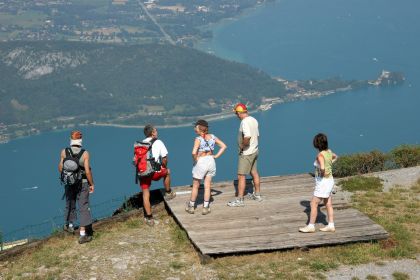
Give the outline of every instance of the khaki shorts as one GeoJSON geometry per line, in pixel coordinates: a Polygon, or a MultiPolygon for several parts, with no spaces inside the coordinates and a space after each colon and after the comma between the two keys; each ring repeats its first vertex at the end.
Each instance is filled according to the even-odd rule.
{"type": "Polygon", "coordinates": [[[249,155],[245,155],[241,154],[239,155],[238,166],[238,173],[236,174],[243,175],[250,174],[252,170],[257,170],[257,163],[258,155],[258,151],[254,153],[249,155]]]}

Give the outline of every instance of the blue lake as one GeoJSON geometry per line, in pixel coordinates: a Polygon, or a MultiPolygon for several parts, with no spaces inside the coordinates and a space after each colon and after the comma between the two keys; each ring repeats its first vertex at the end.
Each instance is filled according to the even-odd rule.
{"type": "MultiPolygon", "coordinates": [[[[290,79],[324,78],[338,76],[347,79],[374,79],[384,69],[403,72],[407,79],[403,86],[394,88],[375,88],[354,92],[341,93],[318,99],[296,102],[275,106],[272,110],[254,114],[260,123],[261,131],[260,147],[261,153],[259,166],[262,176],[307,172],[312,170],[312,163],[316,152],[312,147],[312,136],[321,131],[327,133],[332,149],[339,154],[343,154],[377,149],[387,151],[400,144],[419,144],[420,96],[420,52],[420,3],[413,0],[392,1],[388,0],[330,0],[320,1],[298,0],[285,0],[270,3],[248,12],[238,19],[212,26],[216,36],[210,41],[201,43],[196,47],[228,59],[240,61],[261,69],[274,76],[280,76],[290,79]]],[[[2,180],[0,191],[0,230],[6,233],[26,225],[49,221],[53,217],[62,215],[64,203],[61,199],[62,189],[59,183],[57,167],[60,150],[68,144],[69,131],[61,131],[17,140],[0,146],[0,172],[2,180]]],[[[134,183],[133,168],[131,164],[133,141],[144,138],[140,129],[132,129],[93,127],[82,127],[85,147],[91,152],[96,191],[92,196],[92,205],[101,204],[110,213],[113,206],[109,201],[114,198],[133,194],[139,190],[134,183]]],[[[173,176],[173,185],[191,184],[191,152],[194,133],[192,127],[159,129],[159,135],[169,149],[169,163],[173,176]]],[[[230,180],[235,178],[236,162],[236,135],[239,123],[235,117],[224,121],[211,122],[211,131],[228,144],[228,150],[217,162],[217,174],[215,180],[230,180]]]]}

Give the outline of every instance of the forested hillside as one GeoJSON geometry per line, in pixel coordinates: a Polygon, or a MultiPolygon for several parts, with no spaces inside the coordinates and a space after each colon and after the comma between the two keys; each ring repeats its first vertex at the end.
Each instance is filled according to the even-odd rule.
{"type": "Polygon", "coordinates": [[[176,116],[192,116],[219,112],[235,101],[250,102],[255,106],[260,104],[262,97],[280,97],[285,95],[285,90],[283,85],[273,80],[266,74],[247,65],[223,60],[193,49],[160,44],[140,45],[118,45],[92,44],[76,42],[11,42],[0,44],[0,123],[7,125],[17,123],[33,123],[51,121],[65,117],[76,117],[77,120],[89,122],[96,121],[110,121],[129,124],[150,121],[161,123],[168,123],[176,116]]]}

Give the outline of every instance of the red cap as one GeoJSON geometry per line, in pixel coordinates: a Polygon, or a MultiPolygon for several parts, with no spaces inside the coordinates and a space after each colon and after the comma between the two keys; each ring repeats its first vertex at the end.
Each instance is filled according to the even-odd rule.
{"type": "Polygon", "coordinates": [[[242,113],[247,112],[247,108],[245,104],[241,103],[239,103],[235,105],[234,110],[235,113],[242,113]]]}

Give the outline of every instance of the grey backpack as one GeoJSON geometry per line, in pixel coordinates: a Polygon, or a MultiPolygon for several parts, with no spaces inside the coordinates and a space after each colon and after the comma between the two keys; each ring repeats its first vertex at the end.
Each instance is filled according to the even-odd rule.
{"type": "Polygon", "coordinates": [[[66,156],[63,161],[63,165],[61,173],[60,178],[61,183],[65,186],[79,186],[81,181],[82,181],[82,169],[79,164],[80,159],[85,150],[83,149],[77,154],[73,154],[73,153],[70,147],[65,149],[66,156]]]}

